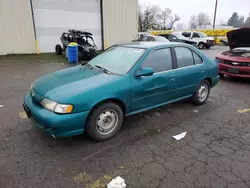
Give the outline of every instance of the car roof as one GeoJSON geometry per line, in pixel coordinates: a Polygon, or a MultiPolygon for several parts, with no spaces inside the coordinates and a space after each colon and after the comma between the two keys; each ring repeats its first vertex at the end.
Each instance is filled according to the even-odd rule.
{"type": "Polygon", "coordinates": [[[148,49],[153,48],[151,49],[155,48],[164,47],[181,46],[191,46],[189,45],[184,43],[172,42],[130,42],[132,43],[128,43],[118,44],[118,46],[130,47],[139,48],[148,49]]]}

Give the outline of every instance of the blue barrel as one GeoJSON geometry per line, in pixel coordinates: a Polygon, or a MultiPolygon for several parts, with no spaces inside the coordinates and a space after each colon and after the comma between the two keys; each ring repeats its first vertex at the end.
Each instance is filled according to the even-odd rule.
{"type": "Polygon", "coordinates": [[[69,44],[67,48],[68,48],[68,55],[67,53],[68,57],[68,62],[71,63],[78,63],[78,44],[74,42],[73,42],[69,44]]]}

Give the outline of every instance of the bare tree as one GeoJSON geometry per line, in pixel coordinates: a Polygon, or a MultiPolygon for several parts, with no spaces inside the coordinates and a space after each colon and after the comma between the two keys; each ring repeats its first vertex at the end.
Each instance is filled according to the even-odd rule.
{"type": "Polygon", "coordinates": [[[169,8],[166,8],[166,9],[162,11],[162,12],[159,16],[160,19],[162,23],[162,27],[163,25],[162,29],[166,29],[166,25],[168,20],[170,19],[172,12],[169,8]]]}
{"type": "Polygon", "coordinates": [[[196,17],[196,15],[191,16],[189,23],[190,30],[191,29],[197,29],[197,26],[201,26],[210,24],[210,19],[207,13],[204,13],[203,12],[199,13],[196,17]]]}
{"type": "Polygon", "coordinates": [[[159,13],[161,12],[159,7],[155,5],[151,6],[149,5],[147,5],[143,7],[139,6],[138,15],[138,23],[139,31],[144,32],[158,25],[159,23],[159,13]]]}
{"type": "Polygon", "coordinates": [[[168,30],[169,29],[170,31],[173,27],[174,23],[180,20],[180,18],[176,13],[175,15],[170,17],[169,26],[168,30]]]}
{"type": "Polygon", "coordinates": [[[210,24],[210,19],[207,13],[202,12],[198,14],[197,17],[197,22],[198,26],[206,25],[210,24]]]}
{"type": "Polygon", "coordinates": [[[196,29],[196,28],[198,24],[197,23],[197,19],[196,15],[192,15],[194,16],[191,16],[189,23],[189,27],[192,29],[196,29]]]}

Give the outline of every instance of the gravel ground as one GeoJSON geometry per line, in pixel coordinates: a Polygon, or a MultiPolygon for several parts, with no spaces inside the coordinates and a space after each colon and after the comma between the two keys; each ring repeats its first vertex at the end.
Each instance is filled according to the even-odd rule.
{"type": "MultiPolygon", "coordinates": [[[[119,175],[125,179],[128,188],[177,188],[192,187],[237,188],[250,187],[250,118],[249,114],[250,102],[250,89],[248,80],[231,79],[226,77],[212,90],[209,99],[205,105],[196,107],[189,100],[176,103],[127,118],[123,127],[117,136],[110,140],[99,143],[93,141],[84,136],[79,136],[70,138],[54,139],[48,136],[33,126],[29,119],[22,118],[22,101],[24,95],[28,90],[33,80],[42,75],[68,66],[56,58],[36,58],[14,56],[10,57],[1,57],[0,62],[0,188],[27,188],[48,188],[61,187],[65,188],[78,187],[96,188],[103,187],[114,177],[119,175]],[[174,140],[172,136],[187,131],[186,137],[179,141],[174,140]]],[[[203,50],[206,54],[212,57],[227,49],[224,47],[214,47],[209,50],[203,50]]]]}

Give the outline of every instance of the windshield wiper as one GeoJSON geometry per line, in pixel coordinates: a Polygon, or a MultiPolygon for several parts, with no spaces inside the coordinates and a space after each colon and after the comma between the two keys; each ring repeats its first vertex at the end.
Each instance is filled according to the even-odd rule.
{"type": "Polygon", "coordinates": [[[99,65],[96,65],[94,66],[100,69],[104,71],[102,72],[108,73],[106,74],[111,74],[111,72],[105,68],[99,65]]]}
{"type": "Polygon", "coordinates": [[[82,64],[82,66],[86,66],[92,70],[94,69],[94,67],[88,63],[84,63],[86,64],[82,64]]]}

